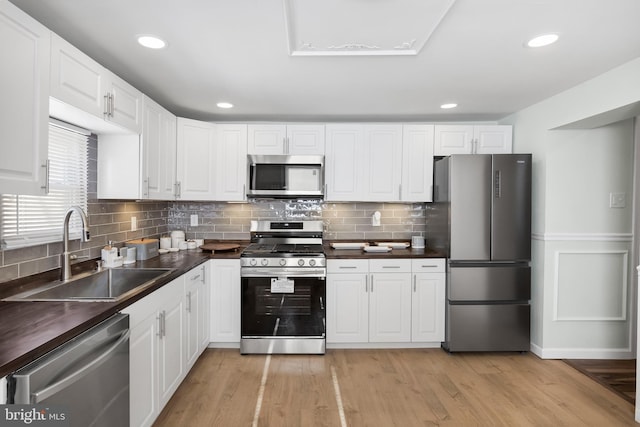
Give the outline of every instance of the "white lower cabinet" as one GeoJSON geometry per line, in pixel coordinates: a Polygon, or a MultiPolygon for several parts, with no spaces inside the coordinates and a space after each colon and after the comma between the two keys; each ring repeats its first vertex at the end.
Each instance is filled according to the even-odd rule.
{"type": "Polygon", "coordinates": [[[444,302],[445,278],[444,259],[416,259],[383,258],[379,259],[331,259],[327,261],[327,344],[400,343],[432,343],[441,342],[444,338],[444,302]]]}
{"type": "Polygon", "coordinates": [[[187,372],[195,363],[198,358],[207,346],[209,341],[209,285],[208,281],[209,273],[209,263],[207,262],[185,274],[185,345],[186,355],[185,359],[187,372]]]}
{"type": "Polygon", "coordinates": [[[191,367],[208,343],[208,321],[209,303],[207,263],[195,268],[121,311],[130,316],[130,426],[151,426],[164,407],[183,380],[191,367]]]}
{"type": "Polygon", "coordinates": [[[445,292],[446,280],[445,259],[412,259],[412,318],[411,341],[416,342],[444,342],[445,330],[445,292]]]}
{"type": "Polygon", "coordinates": [[[210,339],[211,343],[220,344],[230,344],[234,346],[239,345],[240,341],[240,321],[241,317],[240,310],[241,303],[240,298],[241,294],[240,263],[240,259],[214,259],[209,261],[211,264],[211,296],[210,339]]]}

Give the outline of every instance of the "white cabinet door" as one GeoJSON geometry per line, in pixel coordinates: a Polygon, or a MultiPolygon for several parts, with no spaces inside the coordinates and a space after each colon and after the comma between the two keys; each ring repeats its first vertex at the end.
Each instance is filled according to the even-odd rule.
{"type": "Polygon", "coordinates": [[[401,194],[400,200],[404,202],[431,202],[433,198],[433,149],[434,125],[405,125],[402,130],[403,134],[402,153],[402,171],[401,194]]]}
{"type": "Polygon", "coordinates": [[[493,125],[489,126],[476,126],[474,129],[474,135],[475,153],[480,154],[508,154],[512,153],[512,126],[508,125],[493,125]]]}
{"type": "Polygon", "coordinates": [[[155,312],[136,325],[131,325],[130,346],[130,426],[151,426],[159,413],[159,406],[158,395],[154,392],[157,388],[158,353],[158,329],[159,321],[155,312]]]}
{"type": "Polygon", "coordinates": [[[161,323],[158,358],[159,374],[159,398],[160,406],[164,407],[180,384],[185,374],[184,366],[185,368],[184,356],[185,354],[183,336],[184,327],[183,323],[184,319],[184,275],[166,286],[173,288],[171,298],[166,300],[160,313],[161,323]]]}
{"type": "Polygon", "coordinates": [[[123,127],[139,135],[142,129],[142,93],[131,85],[113,73],[109,72],[107,82],[107,91],[110,96],[107,107],[106,119],[123,127]]]}
{"type": "Polygon", "coordinates": [[[216,150],[216,126],[210,123],[181,118],[177,118],[177,173],[178,199],[187,200],[215,200],[216,190],[215,176],[216,172],[215,164],[216,150]]]}
{"type": "MultiPolygon", "coordinates": [[[[327,273],[326,291],[327,301],[326,315],[327,343],[365,343],[369,341],[369,291],[368,274],[364,273],[347,274],[339,273],[327,273]]],[[[348,271],[346,266],[344,271],[348,271]]]]}
{"type": "Polygon", "coordinates": [[[413,277],[412,316],[412,341],[417,342],[440,342],[444,341],[444,320],[445,298],[445,273],[415,273],[413,277]]]}
{"type": "Polygon", "coordinates": [[[363,200],[363,172],[361,166],[363,139],[363,125],[343,124],[332,124],[326,126],[325,183],[326,181],[325,201],[358,201],[363,200]]]}
{"type": "Polygon", "coordinates": [[[363,201],[400,201],[400,191],[402,159],[402,125],[364,125],[364,139],[362,149],[358,159],[364,171],[363,196],[363,201]]]}
{"type": "Polygon", "coordinates": [[[142,174],[143,182],[142,195],[144,199],[161,200],[173,200],[175,196],[176,148],[177,141],[176,126],[176,117],[151,99],[145,96],[143,100],[143,128],[141,137],[142,143],[142,174]]]}
{"type": "Polygon", "coordinates": [[[248,125],[248,153],[258,155],[277,154],[275,155],[285,154],[286,125],[275,125],[265,124],[263,125],[248,125]]]}
{"type": "Polygon", "coordinates": [[[200,292],[204,278],[202,268],[195,268],[185,275],[185,332],[184,330],[186,358],[185,356],[186,372],[191,368],[197,359],[200,353],[199,349],[199,318],[201,315],[199,311],[200,305],[198,300],[201,296],[200,292]]]}
{"type": "Polygon", "coordinates": [[[374,342],[410,342],[411,338],[411,273],[373,273],[371,281],[369,331],[369,341],[374,342]]]}
{"type": "Polygon", "coordinates": [[[99,118],[103,117],[104,109],[103,104],[106,91],[106,76],[107,70],[98,63],[56,34],[52,32],[51,49],[51,97],[99,118]]]}
{"type": "Polygon", "coordinates": [[[97,163],[97,195],[99,199],[140,199],[142,195],[142,188],[140,168],[141,164],[140,138],[138,134],[102,134],[97,149],[98,158],[97,163]]]}
{"type": "Polygon", "coordinates": [[[0,69],[0,148],[0,193],[38,195],[44,195],[48,139],[48,133],[50,70],[50,31],[9,2],[2,0],[0,4],[0,47],[2,65],[0,69]]]}
{"type": "Polygon", "coordinates": [[[412,262],[413,281],[412,310],[412,342],[444,342],[445,328],[445,304],[446,260],[441,258],[414,258],[412,262]]]}
{"type": "Polygon", "coordinates": [[[436,125],[434,131],[434,155],[439,156],[443,156],[455,154],[472,154],[473,126],[461,125],[436,125]]]}
{"type": "Polygon", "coordinates": [[[240,297],[241,290],[240,281],[240,259],[215,259],[211,261],[211,281],[210,336],[211,342],[226,343],[240,343],[240,308],[241,304],[240,297]]]}
{"type": "Polygon", "coordinates": [[[300,124],[302,125],[287,125],[286,134],[285,154],[296,155],[325,155],[325,129],[324,125],[300,124]]]}
{"type": "Polygon", "coordinates": [[[225,124],[223,125],[217,125],[216,150],[216,195],[215,200],[220,201],[242,201],[246,200],[247,161],[247,125],[241,124],[236,125],[232,124],[225,124]]]}

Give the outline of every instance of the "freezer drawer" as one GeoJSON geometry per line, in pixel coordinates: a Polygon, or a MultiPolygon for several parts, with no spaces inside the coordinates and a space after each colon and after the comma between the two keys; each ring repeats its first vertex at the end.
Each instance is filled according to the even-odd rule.
{"type": "Polygon", "coordinates": [[[507,265],[481,266],[450,266],[449,271],[447,295],[448,300],[453,301],[529,301],[531,293],[531,273],[529,265],[521,265],[505,264],[507,265]]]}
{"type": "Polygon", "coordinates": [[[460,305],[448,304],[446,312],[447,321],[445,349],[452,352],[461,351],[530,351],[530,306],[526,304],[486,304],[460,305]]]}

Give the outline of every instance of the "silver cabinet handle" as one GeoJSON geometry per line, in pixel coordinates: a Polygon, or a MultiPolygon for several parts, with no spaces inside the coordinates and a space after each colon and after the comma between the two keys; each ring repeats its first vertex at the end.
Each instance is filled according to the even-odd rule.
{"type": "Polygon", "coordinates": [[[111,118],[112,117],[114,116],[115,106],[115,98],[112,92],[110,95],[110,110],[109,114],[111,118]]]}
{"type": "Polygon", "coordinates": [[[206,283],[206,269],[203,265],[202,270],[202,283],[206,283]]]}
{"type": "Polygon", "coordinates": [[[369,276],[365,275],[365,292],[368,293],[368,277],[369,276]]]}
{"type": "Polygon", "coordinates": [[[402,200],[402,186],[403,185],[399,184],[399,200],[402,200]]]}
{"type": "Polygon", "coordinates": [[[192,294],[190,290],[187,295],[187,312],[190,313],[191,313],[192,307],[192,302],[191,297],[192,299],[192,294]]]}
{"type": "Polygon", "coordinates": [[[373,275],[371,275],[371,292],[372,294],[374,290],[374,286],[373,275]]]}
{"type": "Polygon", "coordinates": [[[115,343],[94,360],[62,379],[47,387],[39,391],[32,393],[31,397],[34,404],[37,404],[59,392],[82,377],[87,373],[93,370],[101,365],[111,358],[114,352],[118,351],[121,346],[126,343],[130,336],[130,330],[127,330],[122,333],[115,343]]]}
{"type": "Polygon", "coordinates": [[[421,265],[421,268],[437,268],[437,265],[421,265]]]}
{"type": "Polygon", "coordinates": [[[198,275],[191,277],[191,279],[189,280],[194,281],[200,279],[201,275],[199,273],[198,275]]]}
{"type": "Polygon", "coordinates": [[[358,267],[354,266],[339,266],[339,269],[355,269],[358,267]]]}
{"type": "Polygon", "coordinates": [[[158,318],[159,322],[159,330],[157,335],[162,339],[162,338],[166,336],[166,314],[165,310],[162,310],[159,314],[158,318]]]}
{"type": "Polygon", "coordinates": [[[40,166],[45,169],[44,174],[45,176],[44,185],[40,187],[44,190],[45,195],[48,195],[50,191],[50,181],[49,177],[50,167],[50,161],[48,158],[43,165],[40,166]]]}
{"type": "Polygon", "coordinates": [[[413,290],[415,294],[416,292],[416,276],[414,273],[413,280],[413,290]]]}
{"type": "Polygon", "coordinates": [[[382,266],[383,269],[396,269],[400,268],[400,266],[382,266]]]}
{"type": "Polygon", "coordinates": [[[109,117],[109,93],[106,93],[103,98],[104,100],[104,105],[103,114],[105,117],[105,118],[109,117]]]}
{"type": "Polygon", "coordinates": [[[180,181],[176,181],[174,185],[175,189],[175,198],[178,199],[181,197],[181,183],[180,181]]]}

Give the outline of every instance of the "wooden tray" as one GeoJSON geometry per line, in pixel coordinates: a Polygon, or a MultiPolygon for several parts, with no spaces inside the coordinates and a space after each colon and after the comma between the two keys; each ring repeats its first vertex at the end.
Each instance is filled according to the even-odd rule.
{"type": "Polygon", "coordinates": [[[199,247],[204,251],[213,251],[211,252],[218,251],[220,252],[237,250],[240,246],[241,245],[229,243],[208,243],[201,246],[199,247]]]}

